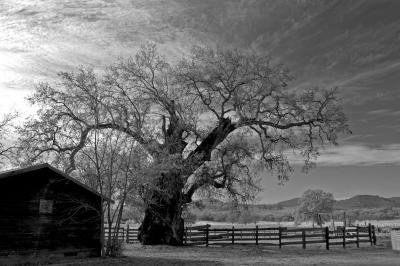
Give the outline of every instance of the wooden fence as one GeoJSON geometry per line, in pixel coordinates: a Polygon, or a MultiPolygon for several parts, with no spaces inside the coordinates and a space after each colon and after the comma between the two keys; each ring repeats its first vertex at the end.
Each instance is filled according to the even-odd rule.
{"type": "MultiPolygon", "coordinates": [[[[185,245],[221,245],[244,244],[277,246],[280,248],[286,245],[300,245],[304,248],[311,244],[323,244],[329,250],[330,246],[336,245],[340,245],[344,248],[349,245],[355,245],[359,247],[361,243],[370,243],[370,245],[376,245],[375,227],[370,224],[367,226],[343,227],[339,227],[332,231],[329,227],[315,228],[260,227],[256,226],[253,228],[236,228],[233,226],[229,228],[212,228],[208,225],[188,227],[185,228],[184,241],[185,245]]],[[[129,224],[126,228],[121,227],[118,233],[118,239],[127,243],[137,243],[138,228],[129,228],[129,224]]],[[[105,236],[108,236],[108,228],[105,228],[105,236]]],[[[110,233],[115,234],[113,227],[110,233]]]]}
{"type": "MultiPolygon", "coordinates": [[[[128,243],[136,243],[138,242],[137,238],[138,230],[137,228],[130,228],[128,224],[126,228],[123,227],[119,228],[118,234],[116,234],[115,229],[116,228],[111,228],[111,234],[117,236],[117,238],[121,241],[128,243]]],[[[105,238],[107,238],[108,237],[109,229],[110,228],[106,227],[104,229],[105,234],[105,238]]]]}
{"type": "Polygon", "coordinates": [[[358,248],[361,243],[369,243],[372,245],[376,245],[375,227],[370,225],[362,227],[361,226],[351,227],[341,227],[331,231],[328,227],[318,228],[288,228],[284,227],[266,228],[256,226],[255,228],[235,228],[234,226],[230,228],[212,228],[208,225],[203,226],[187,227],[185,230],[185,236],[184,240],[186,245],[221,245],[244,244],[277,246],[280,248],[286,245],[300,245],[304,248],[311,244],[323,244],[329,250],[330,246],[336,245],[340,245],[344,248],[349,245],[355,244],[358,248]]]}

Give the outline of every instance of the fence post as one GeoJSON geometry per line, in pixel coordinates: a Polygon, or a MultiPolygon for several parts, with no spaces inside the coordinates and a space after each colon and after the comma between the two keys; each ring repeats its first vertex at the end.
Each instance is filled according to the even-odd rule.
{"type": "Polygon", "coordinates": [[[326,245],[326,249],[329,250],[329,227],[325,227],[325,235],[326,245]]]}
{"type": "Polygon", "coordinates": [[[129,224],[127,224],[126,235],[126,243],[129,244],[129,224]]]}
{"type": "Polygon", "coordinates": [[[356,229],[356,243],[358,249],[359,247],[359,227],[357,224],[356,229]]]}
{"type": "Polygon", "coordinates": [[[232,226],[232,227],[232,244],[234,244],[235,232],[234,234],[235,230],[234,226],[232,226]]]}
{"type": "Polygon", "coordinates": [[[207,248],[209,244],[209,229],[210,225],[208,223],[206,226],[206,244],[207,248]]]}
{"type": "Polygon", "coordinates": [[[368,231],[369,239],[371,246],[373,245],[372,236],[371,228],[371,224],[369,222],[368,227],[368,231]]]}
{"type": "Polygon", "coordinates": [[[343,238],[342,236],[343,240],[343,242],[342,245],[343,243],[343,248],[347,247],[346,246],[346,228],[344,225],[342,230],[343,238]]]}
{"type": "Polygon", "coordinates": [[[256,230],[255,234],[256,238],[256,245],[258,245],[258,225],[256,225],[256,230]]]}
{"type": "Polygon", "coordinates": [[[373,244],[376,245],[376,240],[375,227],[376,226],[372,225],[372,234],[373,244]]]}
{"type": "Polygon", "coordinates": [[[279,248],[283,247],[282,246],[282,230],[280,226],[278,230],[279,230],[278,237],[279,235],[279,248]]]}
{"type": "Polygon", "coordinates": [[[187,226],[185,229],[185,245],[187,245],[187,226]]]}
{"type": "Polygon", "coordinates": [[[306,232],[304,228],[302,231],[302,246],[304,250],[306,247],[306,232]]]}

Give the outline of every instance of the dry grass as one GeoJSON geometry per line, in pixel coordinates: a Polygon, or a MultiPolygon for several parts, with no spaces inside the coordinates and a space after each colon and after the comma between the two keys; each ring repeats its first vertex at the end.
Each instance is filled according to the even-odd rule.
{"type": "Polygon", "coordinates": [[[371,247],[365,245],[361,248],[347,248],[335,247],[328,251],[320,247],[311,247],[305,250],[298,247],[285,247],[281,249],[272,247],[258,246],[243,246],[239,245],[220,247],[180,247],[128,245],[124,253],[126,257],[112,259],[110,258],[101,258],[82,261],[76,261],[72,263],[64,264],[69,266],[74,265],[96,266],[115,265],[155,265],[159,266],[170,265],[297,265],[386,265],[400,265],[400,252],[393,251],[386,245],[371,247]]]}

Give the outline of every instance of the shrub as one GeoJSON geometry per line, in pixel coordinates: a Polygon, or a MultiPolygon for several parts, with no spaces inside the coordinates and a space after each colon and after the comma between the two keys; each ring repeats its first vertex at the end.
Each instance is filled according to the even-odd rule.
{"type": "Polygon", "coordinates": [[[122,240],[112,238],[111,240],[107,241],[106,252],[106,256],[115,257],[121,256],[123,252],[124,248],[124,241],[122,240]]]}
{"type": "Polygon", "coordinates": [[[198,220],[203,221],[214,221],[215,219],[214,215],[207,211],[203,213],[199,215],[198,216],[198,220]]]}

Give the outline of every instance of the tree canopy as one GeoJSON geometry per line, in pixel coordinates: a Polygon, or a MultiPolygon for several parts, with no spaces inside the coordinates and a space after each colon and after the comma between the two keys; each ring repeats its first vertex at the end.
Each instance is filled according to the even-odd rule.
{"type": "Polygon", "coordinates": [[[324,192],[323,190],[314,190],[308,189],[310,190],[305,191],[302,196],[299,200],[299,204],[296,213],[297,219],[303,220],[312,220],[313,224],[316,223],[321,226],[323,221],[322,217],[327,217],[323,214],[332,214],[334,201],[333,194],[328,192],[324,192]]]}
{"type": "Polygon", "coordinates": [[[0,167],[4,166],[4,165],[10,161],[14,151],[16,147],[13,139],[11,139],[12,134],[14,131],[13,121],[17,118],[18,114],[16,113],[8,113],[1,117],[0,120],[0,167]]]}
{"type": "Polygon", "coordinates": [[[98,77],[91,69],[80,68],[74,73],[60,72],[60,83],[55,86],[47,83],[40,83],[30,102],[39,106],[38,117],[27,122],[21,131],[25,145],[32,153],[33,160],[45,153],[62,153],[70,159],[67,171],[75,170],[75,156],[87,143],[89,133],[96,129],[114,129],[124,132],[140,144],[156,162],[165,159],[165,155],[179,155],[172,159],[180,162],[186,178],[195,173],[199,176],[188,190],[189,194],[197,188],[207,184],[217,187],[233,188],[235,171],[247,169],[244,161],[255,158],[262,160],[267,169],[276,170],[280,178],[286,178],[290,167],[287,157],[289,150],[302,155],[307,163],[318,154],[319,145],[327,142],[336,143],[338,133],[347,130],[345,115],[337,99],[336,90],[324,90],[312,89],[300,92],[289,89],[288,84],[292,78],[282,65],[272,65],[268,57],[250,54],[235,50],[214,50],[209,48],[195,47],[190,57],[183,59],[176,65],[170,65],[157,52],[155,45],[147,44],[133,57],[110,66],[102,77],[98,77]]]}

